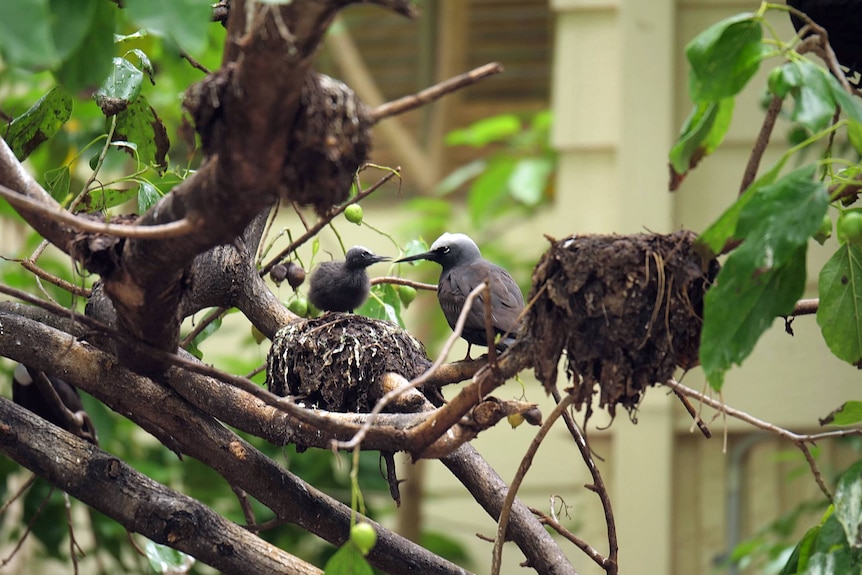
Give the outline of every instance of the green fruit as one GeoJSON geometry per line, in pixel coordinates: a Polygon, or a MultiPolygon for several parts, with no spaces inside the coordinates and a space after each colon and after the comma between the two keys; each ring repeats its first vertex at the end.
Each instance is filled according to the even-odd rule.
{"type": "Polygon", "coordinates": [[[309,304],[306,299],[301,297],[297,297],[296,299],[292,300],[288,306],[288,309],[295,314],[300,317],[304,317],[308,314],[309,308],[309,304]]]}
{"type": "Polygon", "coordinates": [[[251,328],[251,334],[254,340],[257,344],[261,344],[266,338],[266,337],[256,326],[252,325],[251,328]]]}
{"type": "Polygon", "coordinates": [[[817,231],[812,237],[819,243],[822,245],[824,244],[826,240],[832,236],[832,219],[828,214],[824,216],[819,229],[817,231]]]}
{"type": "Polygon", "coordinates": [[[852,245],[862,245],[862,213],[858,210],[848,210],[838,219],[837,229],[839,240],[852,245]]]}
{"type": "Polygon", "coordinates": [[[357,548],[363,555],[367,555],[370,550],[375,546],[378,537],[376,532],[371,524],[366,522],[359,522],[351,527],[350,534],[350,539],[357,548]]]}
{"type": "Polygon", "coordinates": [[[321,314],[321,310],[317,308],[314,304],[309,301],[307,304],[307,317],[316,317],[321,314]]]}
{"type": "Polygon", "coordinates": [[[357,224],[361,224],[363,217],[363,211],[362,207],[358,204],[350,204],[344,211],[344,215],[347,220],[352,223],[357,224]]]}
{"type": "Polygon", "coordinates": [[[525,421],[525,417],[519,413],[515,413],[507,416],[507,420],[513,429],[521,425],[525,421]]]}
{"type": "Polygon", "coordinates": [[[409,307],[410,303],[411,303],[415,300],[417,293],[416,289],[410,286],[402,285],[398,285],[398,296],[405,308],[409,307]]]}

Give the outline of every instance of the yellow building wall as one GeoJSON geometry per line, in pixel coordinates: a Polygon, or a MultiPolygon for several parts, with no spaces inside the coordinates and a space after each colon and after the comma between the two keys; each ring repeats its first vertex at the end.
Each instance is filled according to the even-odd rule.
{"type": "MultiPolygon", "coordinates": [[[[665,233],[684,228],[701,231],[736,198],[745,163],[763,117],[759,103],[770,62],[738,101],[733,123],[723,146],[687,178],[679,192],[668,193],[667,153],[689,111],[684,45],[707,26],[729,15],[758,9],[760,2],[721,0],[551,0],[556,16],[556,47],[553,79],[554,143],[561,155],[557,179],[558,207],[540,225],[557,238],[573,233],[665,233]]],[[[691,419],[674,397],[659,388],[649,393],[634,425],[621,416],[601,438],[611,485],[620,546],[620,573],[633,574],[715,574],[716,564],[734,540],[738,543],[803,500],[819,497],[819,491],[801,457],[790,443],[760,433],[736,420],[711,419],[713,410],[703,409],[714,435],[709,441],[691,430],[691,419]],[[725,452],[723,431],[728,433],[725,452]]],[[[795,337],[789,337],[778,321],[743,366],[729,372],[722,397],[730,405],[775,424],[803,432],[817,431],[817,419],[858,393],[859,371],[834,359],[823,342],[813,317],[802,317],[794,322],[795,337]]],[[[846,466],[857,455],[845,445],[822,443],[819,462],[827,474],[846,466]]],[[[606,547],[600,510],[590,507],[581,518],[586,539],[601,548],[606,547]]],[[[769,167],[783,147],[787,125],[779,122],[763,165],[769,167]]],[[[809,270],[818,270],[836,246],[813,246],[809,254],[809,270]]],[[[785,15],[776,13],[769,20],[788,39],[793,31],[785,15]]],[[[601,573],[585,556],[573,556],[580,573],[601,573]]],[[[691,387],[704,390],[705,382],[698,368],[683,380],[691,387]]],[[[799,534],[818,517],[814,514],[796,527],[799,534]]],[[[809,295],[816,298],[816,274],[809,280],[809,295]]],[[[582,488],[571,481],[577,498],[582,488]]]]}

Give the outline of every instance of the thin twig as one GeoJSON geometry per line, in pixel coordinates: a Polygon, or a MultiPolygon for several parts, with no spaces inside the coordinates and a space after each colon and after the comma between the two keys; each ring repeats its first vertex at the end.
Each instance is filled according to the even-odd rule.
{"type": "Polygon", "coordinates": [[[498,523],[497,533],[492,553],[492,560],[491,575],[499,575],[501,566],[502,550],[512,505],[521,484],[532,463],[533,458],[539,447],[552,426],[561,415],[576,399],[575,394],[568,394],[554,409],[543,424],[524,455],[503,501],[498,523]]]}
{"type": "Polygon", "coordinates": [[[0,183],[0,197],[4,198],[14,207],[33,212],[69,226],[80,231],[125,238],[146,239],[159,239],[183,236],[195,230],[197,226],[189,220],[185,218],[166,224],[149,226],[121,225],[116,225],[108,223],[100,223],[82,218],[63,210],[59,210],[18,193],[0,183]]]}
{"type": "Polygon", "coordinates": [[[419,92],[381,105],[372,110],[372,118],[375,123],[385,118],[400,114],[425,105],[436,100],[445,95],[470,85],[474,84],[491,75],[497,74],[505,70],[500,63],[494,62],[479,67],[434,85],[419,92]]]}
{"type": "Polygon", "coordinates": [[[550,527],[555,530],[558,534],[572,543],[580,549],[600,567],[606,569],[609,560],[594,548],[567,529],[556,519],[535,508],[529,507],[530,511],[539,518],[541,523],[550,527]]]}
{"type": "Polygon", "coordinates": [[[853,436],[862,436],[862,429],[858,428],[838,430],[814,434],[798,434],[757,418],[739,410],[730,407],[723,403],[685,386],[672,379],[664,383],[669,387],[686,396],[696,399],[702,403],[711,407],[726,415],[743,421],[757,428],[777,435],[793,443],[803,454],[810,467],[816,483],[830,501],[834,498],[826,485],[822,475],[807,445],[814,444],[817,440],[853,436]]]}
{"type": "Polygon", "coordinates": [[[29,521],[24,531],[16,543],[9,556],[0,561],[0,568],[5,567],[15,556],[31,532],[35,522],[41,514],[53,494],[55,488],[52,484],[46,496],[45,496],[29,521]]]}
{"type": "Polygon", "coordinates": [[[183,58],[188,61],[191,66],[201,71],[206,74],[210,74],[212,72],[204,66],[185,51],[180,51],[179,55],[183,58]]]}
{"type": "Polygon", "coordinates": [[[78,543],[74,534],[74,529],[72,521],[71,497],[65,491],[63,494],[67,526],[69,533],[69,539],[70,555],[73,565],[73,571],[74,575],[78,575],[79,571],[78,556],[79,552],[82,557],[86,555],[78,543]]]}
{"type": "Polygon", "coordinates": [[[11,262],[18,263],[23,267],[38,277],[47,281],[75,295],[87,298],[91,295],[91,290],[71,283],[64,279],[54,275],[40,267],[32,260],[28,258],[21,259],[13,258],[7,258],[0,255],[0,259],[11,262]]]}
{"type": "Polygon", "coordinates": [[[739,195],[743,194],[755,179],[763,156],[767,147],[777,119],[783,104],[783,99],[777,96],[773,96],[768,107],[759,133],[747,163],[740,186],[739,195]]]}
{"type": "Polygon", "coordinates": [[[74,199],[68,207],[68,212],[74,212],[76,207],[82,202],[84,197],[88,194],[90,187],[95,181],[100,171],[112,141],[115,131],[117,123],[117,115],[111,116],[109,131],[106,136],[106,141],[101,150],[91,174],[79,193],[74,199]]]}
{"type": "MultiPolygon", "coordinates": [[[[608,575],[616,575],[618,568],[618,541],[611,499],[600,471],[594,460],[585,434],[572,416],[569,410],[565,410],[562,415],[565,424],[574,440],[591,475],[592,483],[589,487],[599,498],[605,515],[609,552],[602,565],[608,575]]],[[[551,390],[552,396],[558,405],[563,401],[558,389],[555,385],[551,390]]],[[[591,552],[584,550],[588,555],[592,556],[591,552]]]]}
{"type": "Polygon", "coordinates": [[[203,330],[212,323],[223,317],[229,308],[219,307],[209,313],[199,322],[195,326],[189,334],[180,342],[179,347],[186,349],[203,330]]]}
{"type": "Polygon", "coordinates": [[[812,299],[807,299],[799,300],[796,304],[793,311],[788,317],[793,317],[807,315],[812,315],[817,313],[819,306],[819,298],[814,298],[812,299]]]}
{"type": "Polygon", "coordinates": [[[418,289],[433,291],[437,291],[437,285],[420,282],[396,276],[378,276],[370,280],[370,285],[387,284],[400,285],[412,287],[418,289]]]}
{"type": "Polygon", "coordinates": [[[246,492],[241,488],[231,484],[230,486],[238,500],[244,516],[245,520],[248,525],[256,525],[256,520],[253,508],[246,492]]]}
{"type": "Polygon", "coordinates": [[[300,246],[312,238],[334,218],[345,210],[350,205],[358,202],[377,190],[384,184],[400,173],[400,167],[396,167],[393,171],[388,173],[383,177],[367,189],[362,191],[345,203],[331,211],[326,217],[322,218],[312,226],[301,236],[281,251],[265,265],[261,268],[260,272],[261,278],[268,273],[272,268],[300,246]]]}
{"type": "Polygon", "coordinates": [[[676,390],[673,390],[674,394],[680,401],[693,420],[694,424],[692,428],[692,431],[695,424],[706,439],[710,439],[712,435],[711,431],[685,396],[676,390]]]}
{"type": "Polygon", "coordinates": [[[380,398],[370,413],[367,419],[351,440],[345,442],[333,440],[332,445],[333,449],[352,449],[361,443],[374,423],[376,417],[389,403],[407,390],[416,388],[424,384],[437,370],[442,364],[463,331],[464,326],[474,300],[484,291],[488,289],[487,283],[482,283],[471,291],[467,297],[452,333],[445,343],[438,357],[427,370],[406,384],[388,392],[380,398]]]}
{"type": "Polygon", "coordinates": [[[22,485],[11,497],[0,506],[0,518],[6,512],[11,505],[13,503],[23,495],[33,484],[37,478],[36,474],[31,474],[29,478],[22,485]]]}

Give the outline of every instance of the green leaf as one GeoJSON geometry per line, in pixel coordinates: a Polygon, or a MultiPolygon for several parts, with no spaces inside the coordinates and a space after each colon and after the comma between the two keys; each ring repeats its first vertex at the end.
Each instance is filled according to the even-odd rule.
{"type": "Polygon", "coordinates": [[[786,62],[770,71],[768,78],[768,88],[771,93],[783,99],[790,93],[792,89],[797,88],[803,84],[801,69],[792,62],[786,62]]]}
{"type": "Polygon", "coordinates": [[[361,553],[350,541],[346,541],[330,558],[327,562],[324,569],[324,575],[373,575],[373,570],[361,553]]]}
{"type": "Polygon", "coordinates": [[[447,195],[455,191],[467,182],[481,174],[487,167],[487,161],[484,159],[477,159],[455,169],[440,182],[435,188],[435,193],[439,195],[447,195]]]}
{"type": "Polygon", "coordinates": [[[862,123],[850,118],[848,122],[848,138],[856,152],[858,154],[862,155],[862,123]]]}
{"type": "Polygon", "coordinates": [[[111,72],[94,95],[97,104],[106,116],[112,116],[126,109],[130,103],[134,102],[140,94],[143,82],[143,72],[124,58],[114,58],[111,72]]]}
{"type": "Polygon", "coordinates": [[[689,91],[693,102],[716,101],[733,96],[739,92],[757,71],[761,60],[770,52],[770,48],[762,42],[762,30],[759,20],[754,14],[746,13],[730,17],[715,24],[697,36],[686,46],[685,51],[691,67],[689,77],[689,91]]]}
{"type": "Polygon", "coordinates": [[[522,127],[520,119],[515,114],[503,114],[480,120],[463,129],[453,131],[447,134],[445,141],[448,146],[466,145],[476,147],[482,147],[494,142],[500,142],[520,132],[522,127]]]}
{"type": "Polygon", "coordinates": [[[79,205],[79,208],[89,212],[104,210],[120,205],[138,196],[140,190],[135,188],[125,189],[109,189],[100,187],[90,191],[79,205]]]}
{"type": "Polygon", "coordinates": [[[820,300],[817,313],[817,321],[827,345],[835,356],[853,365],[862,366],[862,247],[846,243],[841,245],[820,271],[818,286],[820,300]]]}
{"type": "Polygon", "coordinates": [[[17,0],[4,3],[3,16],[0,20],[0,54],[7,65],[35,69],[49,69],[59,64],[60,58],[53,40],[51,25],[51,12],[49,0],[17,0]]]}
{"type": "Polygon", "coordinates": [[[827,71],[821,69],[821,72],[824,76],[836,103],[841,106],[842,110],[849,118],[857,123],[862,123],[862,102],[859,98],[849,94],[835,77],[827,71]]]}
{"type": "Polygon", "coordinates": [[[206,47],[207,39],[207,30],[210,22],[211,12],[211,0],[125,0],[124,4],[130,19],[142,27],[155,34],[169,38],[184,50],[193,53],[200,52],[206,47]]]}
{"type": "Polygon", "coordinates": [[[160,172],[167,167],[166,156],[170,145],[165,128],[155,111],[149,104],[144,96],[139,96],[124,110],[117,114],[117,123],[113,140],[134,142],[138,148],[138,158],[142,163],[155,166],[160,172]]]}
{"type": "Polygon", "coordinates": [[[138,214],[144,214],[161,199],[161,193],[154,185],[145,181],[141,181],[137,193],[138,214]]]}
{"type": "Polygon", "coordinates": [[[394,285],[390,284],[379,284],[371,287],[371,294],[366,301],[355,313],[375,319],[386,320],[403,328],[404,324],[401,314],[401,310],[402,304],[394,285]]]}
{"type": "Polygon", "coordinates": [[[504,158],[497,158],[490,162],[484,173],[476,179],[470,189],[468,196],[468,204],[471,220],[477,227],[486,222],[499,211],[508,192],[508,181],[515,167],[513,162],[504,158]]]}
{"type": "Polygon", "coordinates": [[[405,257],[427,252],[429,248],[428,244],[424,240],[420,239],[413,239],[406,243],[403,249],[402,257],[405,257]]]}
{"type": "Polygon", "coordinates": [[[862,421],[862,401],[847,401],[837,409],[833,411],[825,417],[819,420],[820,425],[829,425],[845,426],[854,425],[862,421]]]}
{"type": "Polygon", "coordinates": [[[24,513],[25,521],[35,521],[32,528],[32,532],[42,543],[50,557],[61,558],[65,549],[63,542],[68,532],[65,511],[65,505],[60,490],[52,489],[50,484],[43,479],[38,479],[24,497],[24,513]],[[37,519],[36,514],[41,506],[42,508],[37,519]]]}
{"type": "Polygon", "coordinates": [[[820,529],[819,525],[808,530],[801,540],[796,546],[784,567],[779,573],[779,575],[794,575],[804,570],[809,560],[810,555],[820,529]]]}
{"type": "Polygon", "coordinates": [[[705,298],[704,319],[700,352],[702,365],[710,383],[717,390],[722,387],[724,373],[734,364],[739,364],[749,355],[760,336],[772,323],[775,317],[789,314],[804,290],[806,249],[809,237],[818,229],[829,204],[828,193],[822,183],[812,179],[816,165],[802,167],[771,184],[755,190],[747,204],[740,210],[735,236],[744,240],[741,246],[732,252],[705,298]]]}
{"type": "Polygon", "coordinates": [[[816,132],[824,128],[830,121],[835,112],[835,102],[828,78],[828,72],[807,59],[803,58],[792,62],[791,65],[798,67],[801,77],[800,86],[791,90],[795,100],[795,105],[791,115],[792,120],[800,123],[812,132],[816,132]]]}
{"type": "Polygon", "coordinates": [[[60,59],[65,59],[79,47],[86,37],[91,28],[97,3],[90,0],[50,0],[50,4],[52,31],[52,37],[60,59]]]}
{"type": "Polygon", "coordinates": [[[850,467],[839,479],[834,496],[834,515],[842,526],[848,543],[852,547],[856,549],[862,548],[862,460],[850,467]]]}
{"type": "Polygon", "coordinates": [[[151,83],[155,86],[155,81],[154,77],[155,71],[151,61],[147,55],[141,50],[137,48],[134,48],[128,51],[126,55],[133,54],[138,57],[141,69],[146,73],[151,83]]]}
{"type": "Polygon", "coordinates": [[[531,207],[538,205],[543,199],[555,166],[553,159],[548,157],[541,156],[523,158],[516,161],[508,180],[508,187],[510,195],[519,202],[531,207]]]}
{"type": "MultiPolygon", "coordinates": [[[[774,265],[780,265],[800,246],[807,244],[808,238],[817,231],[830,203],[828,193],[822,182],[813,180],[817,165],[810,164],[792,172],[773,183],[760,189],[740,213],[736,231],[736,236],[749,240],[754,236],[763,236],[764,249],[763,260],[769,260],[774,265]]],[[[762,272],[765,263],[761,263],[759,268],[762,272]]]]}
{"type": "Polygon", "coordinates": [[[71,92],[76,93],[82,90],[88,90],[98,87],[109,73],[114,52],[113,34],[115,25],[115,13],[117,6],[111,2],[96,2],[93,18],[87,34],[73,52],[65,59],[56,73],[58,80],[71,92]]]}
{"type": "Polygon", "coordinates": [[[735,236],[737,224],[740,214],[760,189],[774,183],[786,160],[784,157],[783,159],[752,183],[742,195],[712,224],[699,236],[697,241],[698,247],[711,256],[718,255],[723,249],[728,240],[735,236]]]}
{"type": "Polygon", "coordinates": [[[188,573],[190,569],[196,562],[195,558],[173,548],[159,544],[147,539],[144,545],[145,554],[151,566],[157,573],[166,574],[171,574],[188,573]]]}
{"type": "Polygon", "coordinates": [[[700,359],[710,385],[717,390],[721,389],[725,372],[734,364],[739,365],[749,355],[760,336],[769,328],[775,318],[790,313],[805,287],[805,246],[800,247],[788,263],[761,274],[757,273],[755,262],[762,260],[762,249],[753,241],[747,239],[728,259],[705,298],[704,317],[700,348],[700,359]]]}
{"type": "Polygon", "coordinates": [[[70,168],[67,166],[61,166],[61,167],[46,174],[46,183],[51,196],[60,203],[64,203],[69,193],[71,178],[70,168]]]}
{"type": "Polygon", "coordinates": [[[696,166],[700,159],[714,151],[721,142],[729,127],[733,115],[734,101],[731,97],[715,102],[701,102],[696,104],[686,121],[676,142],[672,148],[669,155],[671,166],[677,175],[683,175],[696,166]]]}
{"type": "Polygon", "coordinates": [[[29,109],[10,124],[6,133],[5,139],[19,160],[24,160],[38,145],[54,136],[71,116],[73,104],[71,95],[61,86],[55,86],[29,109]]]}

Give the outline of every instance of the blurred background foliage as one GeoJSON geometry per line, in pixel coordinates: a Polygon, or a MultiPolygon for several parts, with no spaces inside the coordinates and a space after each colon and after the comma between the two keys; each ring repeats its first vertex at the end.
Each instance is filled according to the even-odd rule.
{"type": "MultiPolygon", "coordinates": [[[[3,136],[10,136],[10,125],[18,119],[18,126],[50,104],[71,102],[71,113],[60,121],[56,131],[26,156],[26,169],[65,206],[116,213],[141,213],[195,169],[201,159],[193,131],[180,107],[184,90],[205,75],[183,56],[187,54],[209,71],[218,68],[225,35],[223,26],[208,22],[210,2],[182,0],[160,15],[142,0],[127,0],[123,11],[108,2],[47,0],[16,5],[0,27],[0,115],[7,124],[3,136]],[[164,166],[155,160],[153,131],[138,133],[135,141],[108,141],[124,116],[107,116],[97,97],[122,92],[129,106],[151,107],[171,142],[164,166]]],[[[431,195],[405,201],[407,223],[398,235],[412,239],[403,247],[389,235],[396,230],[379,230],[405,254],[423,248],[446,229],[470,229],[480,246],[495,236],[513,219],[529,217],[553,198],[552,176],[556,158],[549,144],[550,112],[526,115],[501,114],[449,133],[446,144],[483,149],[481,157],[453,171],[431,195]]],[[[233,491],[212,469],[189,457],[182,460],[131,422],[82,393],[86,409],[94,421],[102,447],[150,477],[204,502],[234,522],[246,522],[233,491]]],[[[19,259],[33,258],[43,270],[87,290],[96,279],[77,267],[71,259],[51,247],[42,252],[41,240],[5,202],[0,202],[0,222],[4,238],[16,238],[14,247],[6,243],[0,264],[0,282],[82,312],[85,301],[23,269],[19,259]]],[[[65,497],[38,478],[23,498],[22,516],[3,523],[4,558],[31,525],[30,537],[38,541],[31,557],[71,562],[65,497]]],[[[131,550],[126,530],[105,516],[72,503],[76,539],[88,557],[87,573],[144,573],[158,571],[158,551],[145,550],[153,564],[131,550]]],[[[350,505],[349,461],[314,448],[302,453],[241,434],[259,449],[314,486],[350,505]]],[[[191,351],[231,373],[248,374],[258,370],[266,357],[241,314],[229,314],[247,327],[229,333],[236,347],[230,357],[211,352],[204,341],[224,325],[219,320],[192,342],[191,351]]],[[[370,516],[381,520],[394,511],[377,452],[360,456],[359,481],[370,516]]],[[[279,525],[260,534],[275,545],[321,566],[335,549],[293,525],[279,525]]],[[[403,303],[391,285],[375,286],[376,298],[363,310],[370,315],[399,320],[403,303]]],[[[421,544],[449,559],[470,566],[462,545],[444,533],[423,533],[421,544]]],[[[500,248],[487,250],[486,256],[509,268],[526,291],[531,264],[500,248]]],[[[0,457],[0,495],[5,501],[29,474],[8,459],[0,457]]],[[[0,392],[9,398],[14,364],[0,358],[0,392]]],[[[433,333],[443,336],[448,330],[442,315],[436,313],[433,333]]],[[[271,512],[252,501],[258,523],[271,519],[271,512]]],[[[304,259],[310,269],[320,246],[315,243],[304,259]]],[[[179,555],[166,568],[188,569],[179,555]]],[[[287,300],[297,297],[288,290],[273,288],[287,300]]],[[[436,271],[428,267],[426,280],[436,283],[436,271]]],[[[210,568],[196,564],[190,572],[210,572],[210,568]]],[[[258,372],[252,378],[263,385],[266,373],[258,372]]],[[[188,332],[204,312],[187,322],[188,332]]],[[[287,244],[290,231],[277,241],[287,244]]]]}

